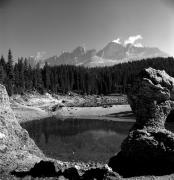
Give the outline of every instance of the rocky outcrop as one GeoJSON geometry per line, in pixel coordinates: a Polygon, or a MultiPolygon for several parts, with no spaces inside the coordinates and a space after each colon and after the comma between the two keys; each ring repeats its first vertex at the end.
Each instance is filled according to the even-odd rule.
{"type": "Polygon", "coordinates": [[[121,151],[115,156],[110,159],[109,165],[112,169],[125,177],[144,175],[159,175],[170,174],[174,172],[174,134],[171,132],[165,129],[165,123],[166,119],[170,112],[174,107],[174,78],[170,77],[165,71],[156,70],[152,68],[148,68],[143,70],[138,76],[128,96],[129,102],[133,111],[136,116],[136,122],[130,131],[128,136],[123,142],[121,146],[121,151]]]}
{"type": "Polygon", "coordinates": [[[76,165],[73,166],[71,163],[67,164],[65,162],[62,164],[59,163],[55,161],[39,161],[41,162],[35,164],[33,168],[32,168],[28,171],[22,172],[18,172],[14,171],[10,174],[13,175],[16,177],[24,178],[26,177],[35,178],[37,179],[41,177],[41,178],[45,178],[46,176],[46,179],[52,178],[57,179],[76,180],[94,180],[92,179],[99,180],[120,180],[122,179],[117,173],[112,171],[107,165],[98,167],[94,167],[82,168],[82,166],[76,165]],[[64,163],[64,168],[63,166],[64,163]]]}
{"type": "Polygon", "coordinates": [[[6,172],[6,173],[11,171],[14,170],[21,170],[19,169],[25,170],[30,169],[35,163],[40,161],[44,156],[43,154],[35,144],[33,140],[29,137],[28,132],[20,126],[16,119],[12,110],[10,107],[9,98],[5,88],[3,85],[0,85],[0,173],[6,172]]]}

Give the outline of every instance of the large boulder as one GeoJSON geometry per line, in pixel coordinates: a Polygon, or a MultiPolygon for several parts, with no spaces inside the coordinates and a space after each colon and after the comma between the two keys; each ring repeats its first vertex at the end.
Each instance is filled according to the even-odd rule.
{"type": "Polygon", "coordinates": [[[10,172],[14,170],[20,170],[24,171],[29,169],[34,166],[34,164],[38,162],[45,157],[43,154],[35,144],[33,140],[29,137],[28,132],[20,126],[20,125],[16,119],[12,110],[10,107],[9,98],[5,88],[3,85],[0,85],[0,173],[6,172],[6,173],[10,172]]]}
{"type": "Polygon", "coordinates": [[[130,131],[128,136],[123,142],[121,146],[121,151],[115,156],[110,159],[109,165],[112,169],[125,177],[144,175],[161,175],[174,173],[174,134],[171,132],[165,129],[165,123],[166,119],[170,112],[174,107],[174,78],[170,77],[165,71],[156,70],[152,68],[148,68],[143,70],[139,75],[132,88],[128,95],[129,102],[133,111],[136,116],[136,122],[130,131]]]}

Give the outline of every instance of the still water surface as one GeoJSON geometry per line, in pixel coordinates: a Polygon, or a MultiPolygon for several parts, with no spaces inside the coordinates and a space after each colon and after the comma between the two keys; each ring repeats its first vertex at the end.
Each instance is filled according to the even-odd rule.
{"type": "Polygon", "coordinates": [[[21,124],[29,133],[41,150],[48,156],[57,159],[67,161],[94,161],[107,162],[108,159],[120,150],[121,143],[128,133],[129,130],[133,124],[132,122],[117,122],[105,120],[89,119],[68,119],[62,120],[54,118],[45,118],[47,119],[38,120],[25,123],[21,124]]]}
{"type": "MultiPolygon", "coordinates": [[[[51,117],[53,118],[48,118],[40,120],[33,121],[21,124],[29,133],[41,150],[48,156],[57,159],[67,161],[83,161],[85,162],[90,161],[103,162],[107,162],[110,157],[120,150],[120,146],[122,141],[127,135],[129,130],[132,126],[134,122],[128,122],[124,121],[120,122],[106,120],[88,119],[68,119],[62,120],[51,117]]],[[[167,125],[170,130],[174,130],[174,125],[167,125]]]]}

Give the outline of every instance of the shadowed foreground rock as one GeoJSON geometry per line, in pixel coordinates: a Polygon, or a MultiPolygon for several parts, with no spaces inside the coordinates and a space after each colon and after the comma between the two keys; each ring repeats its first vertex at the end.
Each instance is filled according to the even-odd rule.
{"type": "Polygon", "coordinates": [[[149,68],[142,71],[134,84],[128,97],[131,107],[136,116],[136,122],[130,131],[128,136],[123,142],[121,146],[121,151],[115,156],[110,159],[109,164],[110,167],[124,177],[138,176],[143,175],[164,175],[174,173],[174,134],[171,132],[165,129],[165,123],[166,119],[170,112],[174,107],[174,78],[170,77],[165,71],[161,71],[149,68]]]}
{"type": "Polygon", "coordinates": [[[35,164],[35,166],[28,171],[22,172],[17,172],[15,171],[11,172],[11,174],[17,177],[23,178],[27,177],[42,178],[50,179],[48,178],[54,177],[54,179],[58,179],[75,180],[120,180],[121,178],[118,174],[112,171],[111,170],[108,166],[99,167],[91,168],[85,170],[81,167],[77,168],[77,166],[61,167],[56,162],[50,161],[43,161],[43,160],[35,164]]]}

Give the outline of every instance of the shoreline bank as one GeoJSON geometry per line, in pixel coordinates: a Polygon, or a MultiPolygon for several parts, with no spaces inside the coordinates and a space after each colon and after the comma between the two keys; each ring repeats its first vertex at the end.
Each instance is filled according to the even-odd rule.
{"type": "Polygon", "coordinates": [[[19,123],[26,122],[34,120],[38,120],[55,116],[54,117],[62,119],[62,120],[70,118],[79,119],[95,119],[104,120],[123,121],[134,122],[133,118],[125,115],[121,116],[120,117],[120,113],[123,114],[127,112],[131,113],[131,110],[129,105],[116,105],[105,107],[99,106],[101,107],[62,107],[62,108],[55,111],[56,112],[51,112],[43,110],[37,107],[30,107],[21,105],[23,106],[13,107],[12,108],[19,123]]]}

